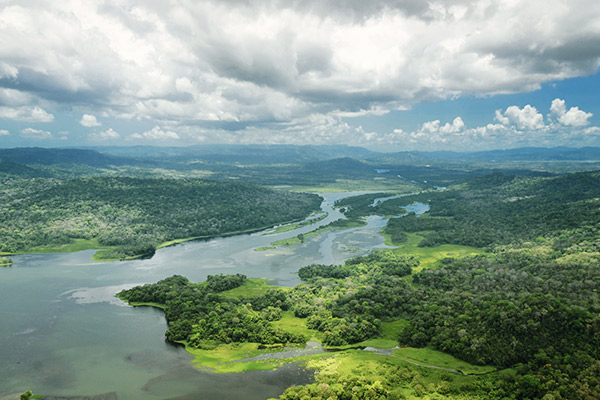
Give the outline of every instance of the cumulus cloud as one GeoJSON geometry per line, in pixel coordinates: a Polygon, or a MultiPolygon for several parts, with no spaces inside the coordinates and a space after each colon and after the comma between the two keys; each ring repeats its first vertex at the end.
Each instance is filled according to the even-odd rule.
{"type": "Polygon", "coordinates": [[[135,133],[130,136],[131,139],[140,139],[161,140],[175,140],[179,139],[179,135],[175,132],[167,130],[166,131],[162,129],[158,126],[154,126],[152,129],[140,134],[141,133],[135,133]]]}
{"type": "Polygon", "coordinates": [[[436,120],[427,122],[424,123],[421,129],[422,132],[448,134],[461,132],[465,126],[465,125],[461,117],[456,117],[451,124],[447,123],[440,127],[440,121],[436,120]]]}
{"type": "Polygon", "coordinates": [[[504,125],[514,125],[520,130],[537,130],[545,127],[543,115],[538,112],[536,108],[526,104],[522,109],[517,106],[510,106],[503,112],[500,110],[496,110],[496,115],[495,119],[504,125]]]}
{"type": "Polygon", "coordinates": [[[47,112],[41,108],[36,106],[32,107],[28,106],[16,107],[8,107],[0,106],[0,118],[18,121],[31,122],[50,122],[54,120],[54,115],[47,112]]]}
{"type": "Polygon", "coordinates": [[[439,120],[428,121],[422,124],[419,130],[406,132],[401,129],[395,129],[393,133],[404,150],[417,149],[490,149],[507,148],[525,146],[539,146],[574,145],[596,145],[600,135],[600,127],[586,127],[592,114],[581,111],[578,107],[571,107],[568,111],[564,101],[556,98],[549,107],[552,116],[557,117],[559,124],[550,120],[546,124],[543,116],[535,107],[528,105],[521,108],[515,105],[507,107],[504,111],[497,109],[493,118],[497,123],[489,123],[481,126],[467,127],[461,117],[456,117],[452,123],[448,122],[442,125],[439,120]]]}
{"type": "MultiPolygon", "coordinates": [[[[469,94],[484,95],[534,90],[545,82],[594,73],[600,64],[600,33],[596,22],[600,17],[600,3],[575,0],[550,8],[545,0],[516,0],[500,5],[495,1],[462,0],[457,2],[435,1],[350,1],[341,5],[334,0],[295,2],[281,0],[172,2],[139,0],[110,2],[96,1],[27,2],[7,0],[0,7],[0,34],[5,39],[0,50],[0,87],[19,92],[11,94],[30,98],[24,105],[66,104],[116,115],[149,120],[163,127],[166,122],[189,127],[206,121],[255,123],[297,121],[315,114],[359,115],[367,109],[376,114],[424,100],[437,100],[469,94]],[[544,9],[544,23],[529,23],[539,19],[539,9],[544,9]]],[[[564,116],[565,123],[579,123],[582,114],[564,116]]]]}
{"type": "Polygon", "coordinates": [[[28,138],[31,139],[52,139],[53,137],[52,133],[48,131],[31,128],[25,128],[20,131],[22,137],[28,138]]]}
{"type": "Polygon", "coordinates": [[[593,114],[581,110],[577,107],[571,107],[568,111],[566,108],[566,104],[564,100],[557,98],[552,101],[550,110],[558,119],[559,123],[565,126],[578,127],[585,126],[589,124],[589,120],[593,115],[593,114]]]}
{"type": "Polygon", "coordinates": [[[111,128],[101,132],[93,133],[88,136],[91,140],[97,141],[101,141],[112,140],[120,139],[121,135],[117,132],[111,128]]]}
{"type": "Polygon", "coordinates": [[[88,114],[84,114],[81,119],[79,123],[83,126],[88,127],[97,127],[102,125],[101,123],[97,121],[96,117],[93,115],[88,114]]]}

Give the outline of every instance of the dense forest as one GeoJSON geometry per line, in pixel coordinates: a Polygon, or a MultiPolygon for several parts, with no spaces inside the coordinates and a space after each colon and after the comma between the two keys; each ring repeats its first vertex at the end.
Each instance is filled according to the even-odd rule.
{"type": "Polygon", "coordinates": [[[425,239],[420,246],[433,246],[446,243],[468,245],[480,247],[510,243],[520,240],[531,240],[549,233],[589,226],[591,230],[596,229],[600,216],[600,172],[586,172],[550,177],[524,177],[498,173],[477,178],[444,191],[432,191],[400,199],[404,204],[417,201],[430,203],[430,210],[427,216],[417,218],[414,214],[404,218],[391,219],[386,229],[387,234],[400,237],[403,232],[421,232],[425,239]]]}
{"type": "Polygon", "coordinates": [[[1,189],[0,220],[0,252],[13,253],[29,251],[39,246],[50,246],[70,243],[75,239],[96,240],[100,247],[115,247],[103,255],[107,258],[123,258],[140,255],[153,254],[156,246],[169,241],[194,237],[207,237],[266,228],[280,223],[301,219],[320,208],[321,199],[316,195],[268,189],[244,183],[220,182],[195,179],[149,179],[118,177],[91,177],[61,180],[39,178],[31,179],[7,180],[1,189]]]}
{"type": "MultiPolygon", "coordinates": [[[[529,177],[492,174],[449,189],[392,199],[377,206],[381,210],[391,210],[414,201],[427,201],[431,208],[430,215],[392,218],[386,230],[392,237],[402,241],[409,235],[420,235],[422,246],[431,247],[443,243],[487,246],[487,254],[475,257],[443,259],[432,268],[419,268],[419,258],[393,250],[384,250],[348,260],[342,265],[311,265],[301,268],[297,274],[305,282],[290,290],[273,288],[264,296],[231,299],[210,288],[213,279],[244,284],[239,277],[212,277],[205,283],[193,284],[180,277],[168,278],[180,282],[175,285],[169,280],[122,292],[121,297],[132,302],[149,302],[163,305],[170,325],[167,337],[200,348],[231,342],[300,343],[310,339],[270,325],[287,311],[303,322],[325,346],[333,348],[355,344],[380,336],[384,325],[396,326],[395,337],[400,346],[437,349],[475,365],[493,365],[498,371],[480,377],[468,384],[449,381],[429,386],[416,382],[410,368],[382,360],[377,366],[379,377],[375,380],[356,373],[352,376],[329,375],[310,385],[288,389],[280,398],[404,398],[403,386],[410,385],[412,392],[445,398],[534,399],[600,399],[600,216],[598,204],[600,181],[596,172],[548,177],[529,177]]],[[[372,211],[375,193],[338,203],[356,218],[372,211]]]]}
{"type": "MultiPolygon", "coordinates": [[[[316,375],[316,383],[288,389],[280,398],[364,399],[383,398],[592,400],[600,397],[600,171],[563,174],[484,166],[484,154],[476,156],[477,165],[458,162],[460,154],[379,155],[352,149],[329,149],[327,154],[316,155],[311,149],[279,149],[275,152],[271,163],[257,159],[260,148],[243,155],[242,150],[220,149],[200,155],[191,152],[179,161],[168,154],[182,150],[165,149],[154,160],[129,154],[101,154],[95,151],[20,149],[0,153],[0,265],[10,265],[8,255],[81,242],[109,249],[102,257],[117,259],[153,254],[158,245],[179,239],[214,236],[254,230],[303,218],[319,208],[321,199],[315,195],[269,189],[242,182],[311,186],[366,183],[379,192],[343,199],[336,203],[347,218],[329,224],[341,228],[360,225],[365,216],[376,214],[391,217],[383,233],[397,247],[353,258],[340,265],[307,265],[297,272],[303,283],[293,288],[272,287],[259,293],[244,290],[251,280],[240,274],[209,276],[206,282],[192,283],[180,275],[118,293],[123,300],[163,308],[169,325],[165,337],[194,349],[216,349],[225,345],[255,343],[263,347],[301,345],[314,338],[330,349],[342,350],[384,338],[404,349],[424,349],[450,355],[471,365],[490,367],[489,373],[465,378],[460,374],[434,372],[408,364],[393,354],[353,365],[362,356],[349,350],[340,352],[337,359],[350,358],[348,370],[316,375]],[[415,201],[430,205],[427,214],[399,216],[415,201]],[[470,245],[483,255],[459,258],[451,250],[470,245]],[[443,248],[447,258],[423,261],[418,256],[443,248]],[[231,163],[229,156],[254,164],[231,163]],[[388,200],[375,203],[375,199],[390,196],[388,200]],[[394,196],[398,192],[418,194],[394,196]],[[212,180],[193,178],[208,175],[212,180]]],[[[519,152],[496,154],[502,160],[519,159],[519,152]]],[[[562,148],[539,157],[564,156],[562,148]]]]}

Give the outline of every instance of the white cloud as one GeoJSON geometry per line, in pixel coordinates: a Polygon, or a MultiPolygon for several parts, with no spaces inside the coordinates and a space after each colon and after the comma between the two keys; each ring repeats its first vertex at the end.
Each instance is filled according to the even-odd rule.
{"type": "Polygon", "coordinates": [[[440,122],[441,121],[437,120],[426,122],[422,125],[421,132],[430,133],[452,134],[457,133],[462,131],[465,125],[461,117],[456,117],[451,124],[447,123],[440,127],[440,122]]]}
{"type": "Polygon", "coordinates": [[[498,123],[491,123],[471,128],[466,127],[461,117],[456,117],[453,122],[442,125],[439,119],[423,123],[420,129],[412,132],[406,132],[401,129],[397,129],[392,132],[396,135],[396,141],[403,150],[414,149],[454,149],[473,150],[507,148],[525,146],[546,146],[571,145],[575,143],[579,146],[588,145],[597,145],[600,135],[600,127],[584,127],[592,115],[581,111],[576,107],[571,107],[568,111],[563,100],[555,99],[550,106],[551,115],[557,116],[560,123],[551,122],[545,125],[542,114],[533,106],[527,105],[522,108],[515,106],[508,106],[505,111],[496,110],[494,118],[498,123]]]}
{"type": "MultiPolygon", "coordinates": [[[[0,7],[0,35],[4,40],[0,52],[0,78],[11,87],[19,87],[27,99],[14,100],[31,112],[0,111],[4,118],[32,121],[34,107],[53,105],[57,109],[64,103],[87,110],[98,110],[96,115],[123,116],[147,120],[154,124],[191,125],[208,121],[287,122],[302,120],[312,115],[334,113],[347,118],[367,113],[377,115],[424,100],[433,101],[469,94],[486,95],[531,91],[545,82],[594,73],[600,64],[600,30],[596,24],[600,17],[600,3],[578,0],[549,5],[545,0],[517,0],[500,4],[495,1],[464,0],[457,2],[383,1],[343,3],[321,0],[294,2],[279,0],[239,1],[165,2],[136,0],[112,2],[95,1],[27,2],[7,0],[0,7]]],[[[581,124],[585,115],[574,111],[561,123],[581,124]]],[[[519,120],[523,130],[540,125],[539,121],[519,120]]],[[[37,120],[51,121],[51,114],[38,113],[37,120]]],[[[463,129],[449,124],[447,130],[463,129]]]]}
{"type": "Polygon", "coordinates": [[[52,133],[44,130],[35,129],[31,128],[25,128],[20,131],[21,135],[22,136],[26,138],[35,139],[52,139],[53,137],[52,133]]]}
{"type": "Polygon", "coordinates": [[[31,122],[50,122],[54,120],[54,115],[47,112],[41,108],[36,106],[32,107],[28,106],[14,107],[8,107],[0,106],[0,118],[18,121],[31,122]]]}
{"type": "Polygon", "coordinates": [[[88,114],[84,114],[81,119],[79,123],[83,126],[88,127],[97,127],[102,125],[101,123],[97,121],[96,117],[93,115],[88,114]]]}
{"type": "Polygon", "coordinates": [[[514,125],[520,130],[538,130],[545,127],[543,116],[542,114],[538,112],[536,108],[526,104],[521,110],[518,106],[509,106],[503,114],[500,110],[496,110],[496,115],[495,119],[504,125],[514,125]]]}
{"type": "Polygon", "coordinates": [[[577,107],[571,107],[567,112],[565,101],[561,99],[557,98],[553,100],[550,110],[553,114],[558,117],[558,121],[561,125],[573,127],[579,127],[588,125],[590,123],[589,120],[593,115],[593,114],[581,110],[577,107]]]}
{"type": "Polygon", "coordinates": [[[135,133],[130,136],[133,139],[140,139],[161,140],[175,140],[179,139],[179,135],[175,132],[166,130],[162,130],[159,126],[154,126],[152,129],[140,134],[141,133],[135,133]]]}
{"type": "Polygon", "coordinates": [[[7,130],[0,130],[0,136],[6,136],[10,134],[11,133],[7,130]]]}
{"type": "Polygon", "coordinates": [[[87,136],[92,140],[97,141],[113,140],[120,139],[120,134],[111,128],[101,132],[95,133],[93,133],[87,136]]]}

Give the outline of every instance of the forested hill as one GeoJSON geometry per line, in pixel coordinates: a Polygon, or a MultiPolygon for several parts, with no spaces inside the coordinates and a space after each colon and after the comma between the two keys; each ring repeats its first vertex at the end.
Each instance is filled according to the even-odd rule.
{"type": "Polygon", "coordinates": [[[68,244],[75,239],[95,240],[100,247],[117,246],[107,257],[120,258],[153,253],[156,246],[164,242],[183,238],[214,236],[269,227],[280,223],[304,218],[320,207],[321,199],[316,195],[273,190],[243,183],[219,182],[194,179],[144,179],[120,177],[95,177],[65,180],[35,179],[6,183],[0,192],[0,252],[28,252],[40,246],[68,244]]]}
{"type": "Polygon", "coordinates": [[[13,163],[27,165],[45,165],[68,164],[79,164],[97,167],[104,167],[110,165],[122,164],[132,161],[121,158],[107,155],[92,150],[74,149],[57,149],[35,148],[14,148],[12,149],[0,149],[0,160],[13,163]]]}
{"type": "Polygon", "coordinates": [[[586,172],[550,177],[528,177],[508,175],[499,173],[473,179],[465,184],[456,186],[445,191],[429,193],[403,198],[403,202],[422,201],[430,203],[430,211],[426,217],[418,218],[413,215],[405,218],[391,220],[386,229],[387,233],[399,240],[405,233],[421,232],[425,239],[421,242],[421,246],[432,246],[445,243],[468,245],[479,247],[511,243],[522,240],[532,240],[538,237],[563,230],[584,227],[599,231],[600,211],[600,172],[586,172]]]}

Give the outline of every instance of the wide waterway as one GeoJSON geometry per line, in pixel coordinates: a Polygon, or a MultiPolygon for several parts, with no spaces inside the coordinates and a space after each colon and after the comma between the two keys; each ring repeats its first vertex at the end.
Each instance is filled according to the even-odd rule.
{"type": "Polygon", "coordinates": [[[308,237],[302,244],[263,251],[254,251],[277,240],[308,232],[343,216],[332,206],[336,199],[360,193],[327,193],[322,207],[329,216],[318,223],[280,234],[265,235],[265,232],[186,243],[158,250],[152,259],[121,262],[90,262],[93,251],[64,254],[34,254],[13,257],[13,267],[0,267],[0,396],[30,390],[35,393],[69,396],[115,392],[119,399],[264,399],[277,396],[289,385],[310,382],[311,374],[297,365],[288,365],[273,371],[261,371],[233,374],[215,374],[192,367],[189,354],[183,349],[166,343],[163,336],[167,326],[161,311],[150,308],[131,308],[113,297],[122,288],[156,281],[175,274],[183,275],[194,281],[204,280],[208,274],[242,273],[248,276],[269,278],[276,285],[293,286],[300,282],[295,272],[301,267],[313,263],[342,263],[345,259],[385,245],[379,233],[386,221],[379,217],[368,217],[368,226],[344,230],[328,230],[318,235],[308,237]]]}

